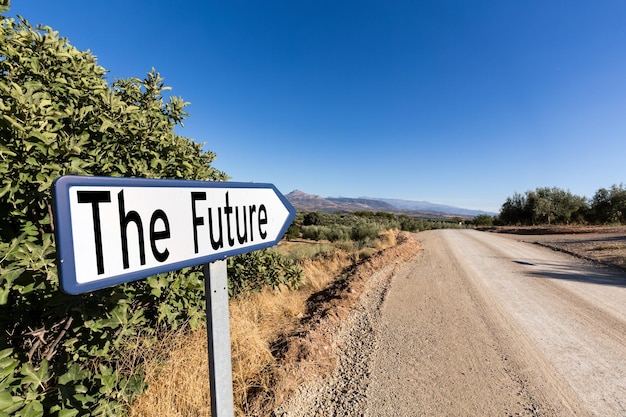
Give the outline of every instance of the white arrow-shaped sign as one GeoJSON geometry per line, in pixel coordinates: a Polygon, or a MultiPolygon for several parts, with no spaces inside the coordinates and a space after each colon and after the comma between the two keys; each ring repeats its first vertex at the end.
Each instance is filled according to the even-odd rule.
{"type": "Polygon", "coordinates": [[[63,291],[72,294],[78,294],[168,271],[215,261],[231,256],[276,245],[295,217],[295,209],[272,184],[96,177],[64,176],[56,180],[54,187],[55,211],[55,227],[58,263],[63,291]]]}

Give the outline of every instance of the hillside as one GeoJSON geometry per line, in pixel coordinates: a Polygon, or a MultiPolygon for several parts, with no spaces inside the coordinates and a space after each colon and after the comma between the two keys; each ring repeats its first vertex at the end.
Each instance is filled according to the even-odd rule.
{"type": "Polygon", "coordinates": [[[340,212],[371,211],[375,212],[380,211],[399,214],[405,214],[428,217],[461,217],[470,218],[480,214],[493,214],[481,211],[473,210],[421,201],[415,201],[395,199],[389,199],[365,197],[360,198],[332,197],[325,198],[317,195],[308,194],[299,190],[295,190],[285,196],[297,210],[304,211],[317,211],[331,213],[340,212]]]}
{"type": "Polygon", "coordinates": [[[376,198],[376,200],[382,201],[400,209],[412,211],[421,211],[434,212],[459,215],[464,216],[493,215],[494,213],[487,212],[479,210],[475,210],[446,205],[438,204],[425,201],[417,201],[397,199],[376,198]]]}

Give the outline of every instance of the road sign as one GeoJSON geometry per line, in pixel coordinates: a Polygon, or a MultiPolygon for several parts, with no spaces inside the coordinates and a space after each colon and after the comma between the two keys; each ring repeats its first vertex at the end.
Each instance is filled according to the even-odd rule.
{"type": "Polygon", "coordinates": [[[190,266],[221,260],[231,256],[276,245],[295,217],[295,209],[272,184],[96,177],[66,176],[56,180],[54,185],[55,225],[59,271],[63,290],[71,294],[78,294],[190,266]]]}

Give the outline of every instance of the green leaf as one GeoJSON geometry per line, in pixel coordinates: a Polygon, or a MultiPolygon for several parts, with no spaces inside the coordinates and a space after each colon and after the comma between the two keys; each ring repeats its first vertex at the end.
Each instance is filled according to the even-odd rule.
{"type": "Polygon", "coordinates": [[[74,409],[63,409],[58,412],[58,417],[73,417],[79,414],[79,411],[74,409]]]}
{"type": "Polygon", "coordinates": [[[8,391],[0,391],[0,411],[4,412],[9,413],[18,409],[22,406],[23,400],[19,397],[15,397],[11,395],[8,391]]]}
{"type": "Polygon", "coordinates": [[[74,386],[74,388],[76,393],[81,394],[87,393],[88,391],[87,387],[81,384],[74,386]]]}
{"type": "Polygon", "coordinates": [[[128,378],[127,383],[125,387],[127,391],[136,394],[143,392],[147,387],[147,385],[142,376],[137,374],[133,374],[128,378]]]}
{"type": "Polygon", "coordinates": [[[44,415],[44,411],[43,406],[40,401],[35,400],[28,402],[28,404],[22,409],[20,413],[22,417],[40,417],[44,415]]]}
{"type": "Polygon", "coordinates": [[[21,381],[25,384],[31,383],[36,385],[42,388],[45,388],[45,382],[49,379],[48,368],[48,361],[44,359],[41,363],[39,369],[34,369],[31,363],[23,363],[20,373],[24,377],[21,381]]]}
{"type": "Polygon", "coordinates": [[[10,150],[7,147],[0,145],[0,154],[1,154],[7,157],[14,157],[18,155],[14,152],[10,150]]]}
{"type": "Polygon", "coordinates": [[[8,302],[8,297],[10,292],[10,288],[0,288],[0,305],[6,305],[8,302]]]}
{"type": "Polygon", "coordinates": [[[11,348],[7,348],[0,351],[0,359],[2,359],[10,357],[13,353],[13,349],[11,348]]]}
{"type": "MultiPolygon", "coordinates": [[[[0,388],[7,386],[15,379],[13,376],[15,370],[19,364],[18,360],[10,356],[0,357],[0,388]]],[[[12,352],[12,349],[6,349],[1,352],[5,352],[7,351],[12,352]]]]}
{"type": "Polygon", "coordinates": [[[23,125],[13,118],[6,114],[4,114],[3,113],[2,118],[9,122],[12,126],[20,131],[25,131],[25,129],[23,125]]]}
{"type": "Polygon", "coordinates": [[[119,374],[115,373],[111,374],[102,374],[95,377],[100,380],[102,384],[99,390],[99,392],[108,396],[115,390],[119,381],[119,374]]]}
{"type": "Polygon", "coordinates": [[[19,378],[15,374],[15,370],[20,362],[16,361],[10,364],[10,366],[2,369],[0,369],[0,389],[7,389],[11,387],[16,381],[19,381],[19,378]]]}
{"type": "MultiPolygon", "coordinates": [[[[2,275],[0,279],[4,281],[9,285],[10,285],[25,272],[26,268],[21,267],[21,268],[10,269],[3,271],[2,270],[2,275]]],[[[9,255],[13,248],[9,248],[5,256],[9,255]]]]}
{"type": "Polygon", "coordinates": [[[92,404],[96,402],[96,398],[94,396],[83,394],[77,394],[73,396],[75,400],[85,405],[92,404]]]}
{"type": "Polygon", "coordinates": [[[2,197],[11,190],[12,186],[12,184],[8,183],[10,184],[6,184],[4,187],[0,188],[0,197],[2,197]]]}
{"type": "Polygon", "coordinates": [[[59,384],[64,385],[78,381],[88,378],[90,374],[88,370],[84,369],[81,370],[80,364],[73,363],[65,374],[61,375],[58,380],[59,384]]]}
{"type": "Polygon", "coordinates": [[[12,397],[12,404],[5,403],[8,405],[4,408],[0,407],[0,417],[8,416],[12,415],[21,408],[22,408],[24,404],[24,400],[22,398],[18,397],[12,397]]]}

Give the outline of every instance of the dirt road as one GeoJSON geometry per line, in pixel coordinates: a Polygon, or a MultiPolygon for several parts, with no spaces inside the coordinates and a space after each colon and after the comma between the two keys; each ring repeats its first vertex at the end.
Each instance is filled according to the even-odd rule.
{"type": "Polygon", "coordinates": [[[570,256],[505,236],[469,230],[442,230],[417,234],[424,251],[395,274],[377,314],[367,311],[366,320],[355,318],[357,325],[344,331],[344,340],[337,345],[344,350],[338,371],[330,380],[306,387],[299,394],[308,401],[293,400],[279,415],[449,416],[626,416],[626,279],[625,274],[587,265],[570,256]]]}

